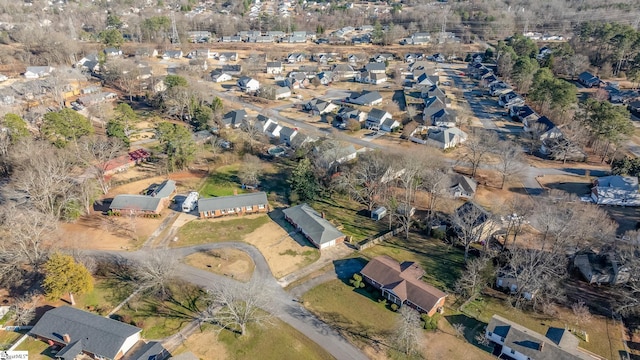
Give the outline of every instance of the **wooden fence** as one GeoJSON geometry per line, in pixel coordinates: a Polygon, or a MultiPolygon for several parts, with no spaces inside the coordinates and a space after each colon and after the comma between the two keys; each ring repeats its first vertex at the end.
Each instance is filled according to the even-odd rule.
{"type": "Polygon", "coordinates": [[[363,250],[373,246],[396,235],[401,232],[404,231],[404,227],[399,227],[383,234],[375,238],[370,238],[363,240],[355,245],[357,250],[363,250]]]}

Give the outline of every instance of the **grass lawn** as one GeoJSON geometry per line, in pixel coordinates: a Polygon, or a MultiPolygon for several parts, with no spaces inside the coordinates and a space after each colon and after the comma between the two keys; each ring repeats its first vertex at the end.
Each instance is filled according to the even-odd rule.
{"type": "Polygon", "coordinates": [[[288,359],[295,360],[299,359],[312,360],[333,359],[333,357],[318,345],[287,324],[281,321],[276,319],[274,325],[266,327],[249,326],[247,334],[243,337],[239,337],[235,334],[228,331],[221,332],[218,338],[221,343],[223,343],[228,355],[226,359],[232,359],[236,360],[247,359],[280,360],[288,359]]]}
{"type": "Polygon", "coordinates": [[[369,214],[364,206],[345,197],[335,195],[330,199],[325,199],[317,200],[310,204],[318,212],[326,214],[327,219],[343,226],[341,230],[345,235],[352,236],[353,241],[360,241],[388,231],[388,222],[384,221],[376,222],[370,219],[369,214]]]}
{"type": "Polygon", "coordinates": [[[197,268],[233,278],[240,281],[246,282],[250,280],[254,270],[255,266],[250,256],[243,251],[235,249],[227,248],[225,249],[211,250],[204,252],[200,252],[189,255],[185,259],[186,263],[197,268]]]}
{"type": "Polygon", "coordinates": [[[464,254],[462,250],[443,243],[442,241],[430,238],[426,239],[410,233],[409,239],[399,238],[395,237],[387,241],[362,251],[363,254],[371,258],[381,255],[387,255],[400,262],[407,261],[413,261],[419,264],[426,272],[424,279],[431,284],[441,289],[451,291],[455,283],[459,276],[464,265],[464,254]]]}
{"type": "Polygon", "coordinates": [[[573,195],[582,196],[589,193],[592,184],[590,180],[583,176],[555,175],[546,175],[537,178],[537,181],[544,187],[550,189],[556,189],[561,190],[573,195]]]}
{"type": "Polygon", "coordinates": [[[50,348],[48,344],[44,342],[31,337],[29,337],[15,349],[21,351],[28,351],[28,356],[30,360],[41,360],[48,359],[46,360],[55,359],[54,354],[51,353],[50,348]]]}
{"type": "Polygon", "coordinates": [[[388,309],[384,304],[377,301],[377,292],[372,295],[362,289],[356,290],[340,280],[334,280],[315,287],[303,295],[302,299],[305,306],[320,318],[339,330],[346,336],[359,342],[369,343],[372,339],[381,340],[383,344],[388,344],[387,340],[390,336],[396,321],[397,314],[388,309]]]}
{"type": "Polygon", "coordinates": [[[130,283],[122,282],[111,279],[97,279],[94,285],[94,290],[88,293],[74,296],[76,301],[76,307],[80,309],[97,313],[100,315],[105,315],[116,306],[127,298],[133,291],[133,287],[130,283]]]}
{"type": "Polygon", "coordinates": [[[171,243],[170,247],[180,247],[215,242],[240,241],[246,235],[251,233],[261,226],[264,225],[270,221],[269,216],[264,215],[251,215],[240,218],[228,218],[212,220],[207,220],[191,221],[180,228],[177,234],[179,241],[171,243]]]}
{"type": "Polygon", "coordinates": [[[0,331],[0,349],[1,349],[5,350],[11,347],[13,343],[15,343],[20,337],[24,335],[24,332],[4,331],[0,331]]]}
{"type": "Polygon", "coordinates": [[[201,311],[203,291],[198,288],[189,284],[180,282],[176,282],[169,285],[168,294],[164,300],[156,296],[146,295],[136,297],[130,301],[111,318],[143,328],[142,337],[146,339],[161,339],[176,333],[194,318],[195,314],[201,311]]]}
{"type": "Polygon", "coordinates": [[[204,183],[199,192],[200,196],[204,198],[210,197],[229,196],[234,195],[235,190],[239,194],[246,192],[241,187],[240,181],[237,177],[237,174],[240,167],[239,163],[230,165],[222,166],[211,172],[204,183]]]}
{"type": "Polygon", "coordinates": [[[622,330],[621,325],[610,319],[594,315],[590,322],[580,326],[576,326],[573,320],[573,314],[570,309],[560,308],[558,315],[552,317],[542,314],[521,311],[508,306],[498,299],[489,297],[469,303],[464,312],[487,324],[493,314],[499,315],[544,335],[549,327],[567,328],[587,331],[589,342],[580,341],[580,347],[609,359],[618,358],[619,351],[623,350],[622,330]]]}

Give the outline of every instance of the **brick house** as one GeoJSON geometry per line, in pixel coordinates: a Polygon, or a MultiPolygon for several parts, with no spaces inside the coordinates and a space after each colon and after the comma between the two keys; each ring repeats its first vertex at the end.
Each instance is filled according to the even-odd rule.
{"type": "Polygon", "coordinates": [[[331,223],[324,218],[324,213],[320,214],[307,204],[302,204],[283,210],[286,220],[290,223],[295,226],[297,230],[303,234],[310,242],[321,250],[328,247],[334,246],[344,241],[345,235],[341,232],[331,223]]]}
{"type": "Polygon", "coordinates": [[[383,297],[399,306],[406,305],[422,313],[426,313],[431,316],[444,307],[446,295],[445,293],[422,281],[421,278],[426,272],[415,263],[407,261],[400,263],[387,256],[379,256],[372,259],[361,271],[364,280],[373,287],[380,290],[383,297]]]}
{"type": "Polygon", "coordinates": [[[238,195],[209,198],[202,198],[198,200],[198,211],[201,218],[212,218],[233,215],[241,215],[257,213],[265,213],[269,211],[269,207],[266,192],[257,192],[238,195]]]}

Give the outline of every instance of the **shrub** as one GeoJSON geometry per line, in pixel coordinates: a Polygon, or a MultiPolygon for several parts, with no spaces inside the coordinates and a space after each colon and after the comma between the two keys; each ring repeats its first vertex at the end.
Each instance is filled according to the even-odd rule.
{"type": "Polygon", "coordinates": [[[423,322],[423,327],[425,330],[434,331],[437,329],[438,323],[440,316],[439,314],[435,314],[432,316],[427,315],[429,314],[423,314],[422,313],[421,318],[423,322]]]}
{"type": "Polygon", "coordinates": [[[439,240],[443,240],[445,237],[445,233],[443,230],[439,229],[433,229],[432,232],[432,237],[439,240]]]}
{"type": "Polygon", "coordinates": [[[392,303],[390,307],[393,312],[394,310],[394,312],[398,310],[398,305],[394,303],[392,303]]]}
{"type": "Polygon", "coordinates": [[[364,288],[365,286],[365,282],[364,284],[362,276],[356,273],[356,274],[353,275],[352,279],[350,279],[350,283],[356,288],[364,288]]]}

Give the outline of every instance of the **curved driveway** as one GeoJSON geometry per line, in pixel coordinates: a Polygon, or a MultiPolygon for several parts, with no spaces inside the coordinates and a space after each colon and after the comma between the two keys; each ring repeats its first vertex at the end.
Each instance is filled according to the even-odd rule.
{"type": "MultiPolygon", "coordinates": [[[[364,360],[368,359],[361,351],[351,344],[338,332],[306,310],[302,305],[294,301],[292,296],[283,290],[272,275],[269,267],[263,255],[254,247],[248,244],[239,242],[226,242],[199,245],[165,250],[175,255],[176,260],[194,253],[223,248],[234,248],[245,252],[250,255],[255,264],[254,277],[265,286],[265,296],[270,296],[273,315],[296,329],[320,346],[338,360],[364,360]]],[[[177,270],[177,277],[191,283],[209,289],[213,283],[231,283],[235,281],[227,277],[219,275],[181,263],[177,270]]],[[[113,251],[94,251],[86,253],[97,255],[103,255],[120,256],[126,259],[135,260],[140,260],[153,255],[153,250],[146,249],[133,252],[113,251]]]]}

